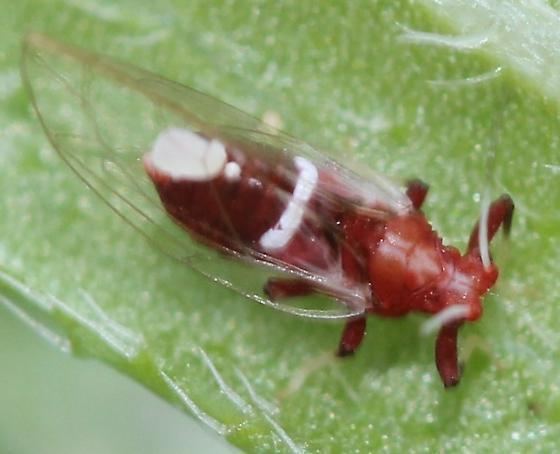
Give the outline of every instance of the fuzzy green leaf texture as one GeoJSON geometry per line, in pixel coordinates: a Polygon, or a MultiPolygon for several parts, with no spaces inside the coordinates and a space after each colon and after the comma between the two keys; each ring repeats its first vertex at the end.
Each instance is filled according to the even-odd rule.
{"type": "MultiPolygon", "coordinates": [[[[560,16],[557,1],[423,0],[287,1],[259,0],[185,1],[29,0],[7,4],[1,27],[0,118],[0,303],[21,318],[20,330],[32,329],[70,354],[107,363],[247,452],[462,452],[553,451],[560,439],[560,280],[557,275],[560,261],[560,16]],[[76,178],[48,143],[19,75],[21,37],[31,31],[45,33],[57,39],[140,66],[224,100],[259,118],[272,117],[287,131],[344,162],[351,160],[401,181],[416,176],[431,184],[425,212],[446,243],[464,249],[484,199],[509,192],[516,204],[510,239],[499,235],[493,243],[493,256],[502,271],[498,284],[486,298],[482,320],[462,328],[459,341],[464,373],[459,387],[444,391],[433,362],[434,335],[421,335],[423,315],[392,319],[369,318],[367,339],[354,357],[340,361],[333,357],[342,324],[294,317],[253,302],[200,276],[153,248],[76,178]]],[[[125,105],[110,126],[134,134],[129,119],[142,116],[125,105]]],[[[48,99],[54,112],[65,99],[48,99]]]]}

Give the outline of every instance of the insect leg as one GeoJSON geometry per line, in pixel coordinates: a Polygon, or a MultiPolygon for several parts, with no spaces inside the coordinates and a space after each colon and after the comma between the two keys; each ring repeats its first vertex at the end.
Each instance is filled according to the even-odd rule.
{"type": "Polygon", "coordinates": [[[444,385],[447,388],[459,384],[461,372],[458,361],[457,342],[458,328],[462,325],[462,321],[447,324],[442,327],[438,334],[435,346],[435,359],[437,368],[444,385]]]}
{"type": "Polygon", "coordinates": [[[345,357],[353,354],[360,345],[366,333],[366,318],[365,316],[347,322],[344,328],[337,353],[338,357],[345,357]]]}
{"type": "Polygon", "coordinates": [[[309,295],[314,292],[314,288],[308,283],[300,279],[293,279],[271,278],[265,283],[264,290],[265,294],[273,301],[286,298],[309,295]]]}
{"type": "MultiPolygon", "coordinates": [[[[514,209],[514,204],[510,196],[506,194],[503,194],[491,204],[488,210],[487,234],[488,242],[490,242],[502,224],[505,235],[509,234],[511,226],[514,209]]],[[[479,247],[479,235],[480,221],[478,221],[472,231],[469,241],[467,251],[469,252],[479,247]]]]}
{"type": "Polygon", "coordinates": [[[429,185],[419,179],[412,179],[407,182],[406,187],[406,194],[411,201],[415,209],[420,209],[427,195],[429,189],[429,185]]]}

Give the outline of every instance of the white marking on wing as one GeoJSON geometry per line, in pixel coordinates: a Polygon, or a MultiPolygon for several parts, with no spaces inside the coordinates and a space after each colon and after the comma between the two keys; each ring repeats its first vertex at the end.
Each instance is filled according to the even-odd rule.
{"type": "Polygon", "coordinates": [[[318,173],[317,169],[311,162],[304,158],[295,156],[294,161],[295,165],[299,171],[299,176],[297,181],[291,198],[285,210],[276,224],[262,235],[260,239],[260,243],[263,249],[270,251],[280,249],[286,246],[296,233],[302,222],[306,206],[310,199],[315,189],[318,179],[318,173]]]}
{"type": "Polygon", "coordinates": [[[221,173],[226,162],[226,155],[225,146],[218,140],[208,140],[201,136],[188,130],[179,128],[169,128],[159,134],[150,153],[144,157],[146,163],[175,180],[209,181],[221,173]]]}
{"type": "Polygon", "coordinates": [[[226,164],[224,168],[224,172],[225,178],[229,181],[238,181],[240,177],[241,173],[241,169],[239,165],[235,162],[231,161],[226,164]]]}

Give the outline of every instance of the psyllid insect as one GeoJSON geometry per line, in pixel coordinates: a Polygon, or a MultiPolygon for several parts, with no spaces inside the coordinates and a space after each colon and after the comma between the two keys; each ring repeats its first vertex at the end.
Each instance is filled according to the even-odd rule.
{"type": "Polygon", "coordinates": [[[63,160],[120,216],[159,249],[197,271],[261,303],[301,316],[346,321],[338,349],[340,357],[354,353],[364,338],[367,314],[398,318],[412,312],[432,313],[440,324],[435,346],[435,363],[445,387],[456,385],[461,377],[456,353],[458,331],[463,323],[477,320],[482,315],[482,299],[498,278],[498,269],[492,260],[487,246],[502,225],[508,233],[514,208],[511,198],[504,194],[490,205],[472,231],[466,252],[444,244],[420,210],[429,188],[419,180],[409,181],[404,190],[380,175],[360,176],[299,141],[268,126],[234,108],[201,93],[138,68],[60,42],[40,34],[31,34],[25,38],[22,65],[23,77],[44,130],[63,160]],[[294,301],[313,293],[326,295],[339,304],[335,310],[298,307],[294,301]],[[168,222],[164,212],[175,222],[168,222]]]}

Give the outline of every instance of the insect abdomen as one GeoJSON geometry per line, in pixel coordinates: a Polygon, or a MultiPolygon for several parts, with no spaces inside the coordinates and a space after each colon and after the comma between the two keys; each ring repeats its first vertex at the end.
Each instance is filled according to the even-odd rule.
{"type": "Polygon", "coordinates": [[[265,163],[247,159],[238,152],[235,160],[234,154],[219,142],[209,141],[198,135],[185,130],[167,130],[160,135],[151,153],[147,154],[144,159],[146,170],[153,182],[166,210],[174,220],[191,232],[212,243],[234,249],[238,242],[251,247],[270,229],[285,209],[286,203],[280,196],[278,187],[290,191],[290,185],[265,163]],[[176,151],[176,147],[181,148],[180,162],[176,162],[173,171],[166,167],[164,160],[173,158],[168,155],[176,151]],[[206,162],[212,147],[219,150],[212,162],[206,162]],[[192,170],[197,166],[202,167],[202,171],[192,170]],[[184,165],[184,172],[177,168],[184,165]]]}
{"type": "Polygon", "coordinates": [[[172,218],[200,240],[215,247],[223,247],[241,252],[244,247],[262,251],[293,264],[311,263],[315,266],[325,266],[332,254],[331,246],[321,231],[308,225],[304,215],[317,183],[318,175],[316,167],[304,158],[267,160],[258,156],[248,156],[241,151],[185,130],[171,129],[160,134],[152,150],[144,159],[145,168],[153,182],[165,208],[172,218]],[[305,224],[307,235],[301,235],[305,224]],[[179,150],[179,155],[173,156],[179,150]]]}

